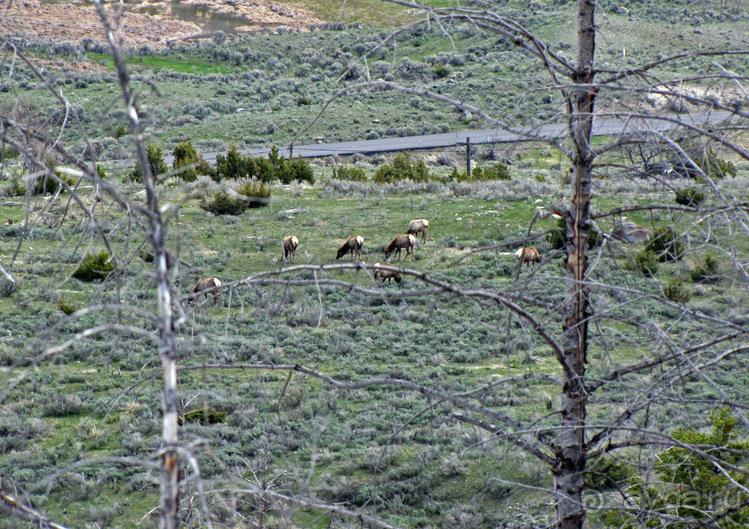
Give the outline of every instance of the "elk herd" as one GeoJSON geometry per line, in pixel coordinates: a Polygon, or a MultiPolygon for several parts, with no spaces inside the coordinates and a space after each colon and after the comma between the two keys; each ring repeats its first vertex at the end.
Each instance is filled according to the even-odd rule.
{"type": "MultiPolygon", "coordinates": [[[[401,259],[401,250],[406,249],[406,260],[410,254],[416,260],[414,250],[420,233],[421,243],[426,244],[426,233],[429,226],[429,219],[417,219],[410,221],[407,233],[396,235],[388,245],[383,248],[385,256],[389,263],[391,256],[395,254],[401,259]]],[[[209,294],[213,294],[213,304],[216,304],[218,289],[223,285],[218,277],[200,278],[194,287],[189,293],[188,300],[192,301],[202,295],[207,298],[209,294]]],[[[350,253],[352,262],[357,259],[362,262],[361,250],[367,239],[360,235],[355,235],[348,238],[337,251],[336,260],[350,253]]],[[[301,241],[294,235],[288,235],[282,239],[282,259],[284,263],[295,263],[295,253],[301,241]]],[[[531,263],[541,263],[543,257],[534,246],[520,248],[515,254],[521,266],[524,262],[529,267],[531,263]]],[[[400,273],[390,270],[374,269],[373,276],[375,281],[382,282],[394,280],[401,289],[403,278],[400,273]]],[[[383,264],[378,262],[375,266],[383,264]]]]}

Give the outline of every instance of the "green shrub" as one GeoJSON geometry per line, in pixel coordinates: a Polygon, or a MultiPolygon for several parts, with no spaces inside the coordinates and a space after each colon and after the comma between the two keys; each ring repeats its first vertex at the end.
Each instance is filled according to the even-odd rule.
{"type": "Polygon", "coordinates": [[[659,227],[645,243],[645,250],[653,253],[660,262],[671,262],[679,260],[683,257],[683,250],[679,235],[672,227],[659,227]]]}
{"type": "Polygon", "coordinates": [[[271,195],[271,191],[270,187],[265,185],[264,181],[250,180],[238,187],[236,191],[239,194],[252,198],[264,199],[262,200],[246,202],[248,207],[261,207],[269,205],[269,199],[271,195]]]}
{"type": "MultiPolygon", "coordinates": [[[[151,172],[154,177],[158,177],[160,175],[168,172],[168,168],[163,159],[163,150],[158,146],[152,143],[148,143],[146,146],[146,152],[151,172]]],[[[143,176],[139,161],[137,162],[134,168],[128,175],[131,180],[137,181],[141,180],[143,176]]]]}
{"type": "Polygon", "coordinates": [[[595,490],[607,490],[617,488],[620,484],[629,480],[634,476],[634,470],[629,464],[611,457],[603,457],[594,462],[587,470],[584,478],[586,487],[595,490]]]}
{"type": "Polygon", "coordinates": [[[291,183],[292,181],[307,182],[314,185],[314,172],[308,163],[300,157],[299,158],[287,161],[281,157],[281,162],[280,167],[277,171],[277,176],[282,183],[287,184],[291,183]]]}
{"type": "Polygon", "coordinates": [[[630,269],[638,271],[647,277],[652,277],[657,273],[658,267],[658,260],[653,252],[648,250],[643,250],[635,254],[633,262],[630,265],[630,269]]]}
{"type": "Polygon", "coordinates": [[[283,156],[279,156],[278,148],[273,146],[267,158],[254,158],[241,156],[233,143],[225,156],[217,155],[216,170],[212,176],[217,182],[224,179],[255,178],[267,183],[277,179],[286,184],[296,181],[304,181],[314,184],[314,172],[308,163],[300,157],[294,160],[286,160],[283,156]]]}
{"type": "Polygon", "coordinates": [[[183,414],[179,416],[179,422],[182,426],[187,423],[201,423],[206,425],[210,424],[223,423],[228,415],[228,412],[224,411],[218,411],[209,407],[207,408],[200,408],[184,412],[183,414]]]}
{"type": "Polygon", "coordinates": [[[111,262],[109,253],[105,250],[97,254],[88,253],[86,257],[73,274],[73,277],[81,281],[88,282],[92,282],[96,280],[104,280],[110,273],[114,271],[114,264],[111,262]]]}
{"type": "Polygon", "coordinates": [[[333,169],[333,178],[338,180],[361,181],[366,181],[366,175],[364,170],[359,167],[341,166],[333,169]]]}
{"type": "Polygon", "coordinates": [[[702,264],[695,267],[690,273],[691,278],[693,282],[714,283],[718,281],[719,265],[718,260],[706,254],[702,264]]]}
{"type": "Polygon", "coordinates": [[[67,298],[63,296],[58,301],[58,306],[64,314],[69,315],[73,313],[78,310],[76,306],[69,302],[67,298]]]}
{"type": "Polygon", "coordinates": [[[226,192],[221,191],[216,194],[211,202],[201,203],[200,207],[216,215],[241,215],[248,207],[248,203],[242,199],[229,196],[226,192]]]}
{"type": "Polygon", "coordinates": [[[13,281],[9,279],[4,276],[0,276],[0,297],[10,297],[18,288],[18,281],[13,281]]]}
{"type": "Polygon", "coordinates": [[[451,69],[447,65],[443,63],[437,63],[433,69],[433,71],[438,78],[444,78],[448,77],[451,73],[451,69]]]}
{"type": "MultiPolygon", "coordinates": [[[[567,244],[566,223],[565,219],[557,219],[557,230],[552,232],[546,236],[546,240],[551,245],[552,249],[565,249],[567,244]]],[[[600,233],[594,229],[590,229],[588,237],[588,248],[592,249],[601,245],[602,243],[602,237],[600,233]]]]}
{"type": "Polygon", "coordinates": [[[689,188],[682,190],[676,190],[675,193],[676,196],[675,199],[677,203],[682,205],[689,206],[698,206],[703,203],[705,198],[704,193],[700,191],[695,188],[689,188]]]}
{"type": "Polygon", "coordinates": [[[477,166],[472,169],[470,177],[468,176],[467,171],[460,172],[455,168],[453,168],[449,178],[461,182],[482,181],[505,180],[511,180],[511,175],[509,169],[506,165],[500,162],[498,162],[492,166],[487,167],[477,166]]]}
{"type": "Polygon", "coordinates": [[[432,178],[423,160],[414,163],[410,158],[409,154],[404,152],[397,155],[394,159],[392,164],[384,164],[376,171],[373,177],[373,181],[378,184],[387,183],[392,183],[403,180],[411,180],[415,182],[423,182],[432,178]]]}
{"type": "Polygon", "coordinates": [[[245,159],[238,151],[235,144],[231,144],[226,156],[218,154],[216,158],[216,167],[214,179],[218,182],[224,179],[236,179],[242,177],[250,177],[255,175],[251,173],[248,175],[245,159]]]}
{"type": "Polygon", "coordinates": [[[176,171],[183,168],[183,170],[177,175],[186,182],[193,182],[197,180],[198,173],[195,167],[184,168],[191,166],[197,166],[199,162],[198,155],[190,141],[184,141],[177,144],[173,151],[174,160],[173,165],[173,169],[176,171]]]}
{"type": "Polygon", "coordinates": [[[679,303],[686,303],[690,298],[689,292],[684,287],[681,280],[677,278],[671,278],[663,288],[664,296],[670,300],[679,303]]]}
{"type": "Polygon", "coordinates": [[[12,149],[4,146],[0,150],[0,161],[4,161],[18,158],[18,153],[12,149]]]}
{"type": "Polygon", "coordinates": [[[713,179],[721,179],[727,176],[736,177],[736,167],[734,163],[729,160],[720,159],[716,153],[710,148],[691,142],[681,146],[684,152],[688,155],[692,162],[699,167],[698,171],[690,161],[679,158],[670,160],[674,173],[682,177],[694,179],[698,181],[704,180],[703,173],[713,179]]]}
{"type": "Polygon", "coordinates": [[[131,132],[127,124],[123,123],[122,123],[117,126],[113,133],[113,137],[117,139],[118,139],[127,135],[131,132]]]}

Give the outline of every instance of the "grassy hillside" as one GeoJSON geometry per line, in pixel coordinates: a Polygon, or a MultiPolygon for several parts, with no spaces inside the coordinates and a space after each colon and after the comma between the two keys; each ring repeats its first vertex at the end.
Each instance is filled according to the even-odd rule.
{"type": "MultiPolygon", "coordinates": [[[[182,439],[205,442],[194,449],[214,513],[229,524],[234,500],[240,516],[257,516],[258,503],[247,496],[213,494],[219,489],[265,485],[277,492],[300,494],[306,490],[323,500],[359,506],[403,527],[435,527],[458,518],[480,526],[545,518],[546,497],[522,486],[549,487],[549,478],[541,465],[511,450],[500,440],[449,420],[449,409],[412,391],[377,386],[340,392],[314,378],[240,367],[247,364],[301,364],[350,383],[389,375],[444,391],[459,392],[506,377],[554,375],[558,368],[546,344],[497,304],[442,295],[401,299],[369,297],[330,287],[237,286],[220,296],[218,305],[178,303],[177,310],[185,311],[179,332],[182,439]],[[228,368],[217,370],[200,366],[220,363],[228,368]]],[[[153,347],[143,336],[109,333],[78,341],[76,334],[91,326],[119,323],[150,329],[149,323],[128,309],[120,315],[104,309],[67,321],[62,311],[116,301],[152,309],[150,265],[138,250],[142,241],[127,229],[128,220],[104,201],[104,226],[124,274],[118,279],[88,285],[70,277],[84,253],[102,248],[76,214],[63,219],[67,201],[31,205],[29,229],[14,266],[21,288],[0,300],[6,331],[0,343],[6,388],[14,383],[2,408],[2,472],[38,498],[49,487],[43,508],[62,524],[96,523],[110,527],[135,527],[158,502],[154,471],[130,464],[158,449],[160,426],[160,371],[153,347]],[[74,340],[63,350],[45,353],[45,345],[74,340]]],[[[384,261],[382,247],[414,217],[431,219],[428,242],[416,250],[416,262],[397,263],[460,286],[529,295],[554,305],[563,294],[549,287],[562,272],[559,257],[542,238],[536,245],[549,260],[540,270],[519,268],[510,248],[472,255],[456,264],[456,259],[477,248],[524,237],[537,205],[562,200],[562,187],[517,169],[509,183],[377,185],[329,180],[320,172],[315,187],[274,187],[272,204],[237,217],[208,215],[180,185],[162,186],[162,199],[184,204],[170,231],[182,262],[172,275],[176,294],[185,296],[198,277],[217,275],[227,284],[280,266],[280,239],[291,232],[301,239],[296,264],[333,264],[337,247],[352,233],[366,236],[364,261],[384,261]]],[[[676,264],[662,265],[653,280],[627,268],[625,254],[639,249],[614,244],[604,255],[595,279],[657,294],[670,277],[681,276],[693,298],[684,307],[737,321],[748,300],[728,287],[728,279],[712,285],[695,284],[685,278],[703,256],[697,248],[676,264]]],[[[559,388],[547,381],[531,379],[516,385],[501,385],[479,398],[481,403],[529,421],[557,402],[559,388]]],[[[648,356],[641,348],[649,339],[615,324],[596,333],[591,352],[601,373],[648,356]]],[[[647,298],[621,305],[620,292],[602,291],[597,305],[652,325],[673,325],[678,310],[667,310],[647,298]]],[[[664,198],[662,188],[637,182],[602,182],[602,209],[664,198]]],[[[300,527],[328,527],[328,515],[273,506],[265,516],[272,526],[289,516],[300,527]]],[[[738,398],[746,384],[738,357],[722,364],[710,374],[738,398]]],[[[654,414],[660,428],[691,421],[689,409],[662,404],[654,414]]],[[[396,292],[396,285],[375,286],[365,272],[318,272],[318,278],[346,279],[362,286],[396,292]]],[[[23,225],[1,226],[2,263],[10,262],[23,225]]],[[[627,403],[629,392],[613,389],[591,413],[605,417],[608,409],[627,403]]],[[[695,340],[706,330],[687,321],[675,325],[695,340]]],[[[690,393],[706,396],[711,390],[698,379],[689,379],[690,393]]],[[[633,217],[651,227],[675,222],[666,214],[662,218],[633,217]]],[[[24,217],[24,205],[4,205],[4,216],[24,217]]],[[[725,193],[743,188],[747,179],[743,177],[725,183],[725,193]]],[[[538,308],[535,315],[557,326],[555,313],[538,308]]],[[[534,223],[533,234],[554,227],[552,218],[534,223]]],[[[422,288],[420,281],[406,278],[405,290],[422,288]]],[[[747,239],[735,239],[738,251],[747,252],[747,239]]],[[[288,276],[311,279],[311,270],[288,276]]],[[[124,192],[137,193],[137,186],[127,185],[124,192]]]]}

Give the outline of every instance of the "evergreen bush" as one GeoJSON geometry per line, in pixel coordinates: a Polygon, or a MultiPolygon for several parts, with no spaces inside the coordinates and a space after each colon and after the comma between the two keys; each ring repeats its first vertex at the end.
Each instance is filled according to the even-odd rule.
{"type": "Polygon", "coordinates": [[[240,198],[231,197],[225,191],[221,191],[216,194],[211,202],[205,202],[200,205],[203,209],[210,212],[215,215],[240,215],[248,208],[248,203],[240,198]]]}
{"type": "MultiPolygon", "coordinates": [[[[152,174],[155,178],[162,174],[168,172],[168,168],[163,159],[163,150],[157,145],[149,142],[146,147],[146,151],[150,169],[152,174]]],[[[128,175],[131,180],[138,181],[142,179],[143,175],[140,163],[136,161],[136,164],[133,170],[128,175]]]]}
{"type": "Polygon", "coordinates": [[[115,268],[113,263],[111,262],[109,253],[105,250],[97,254],[88,253],[86,257],[73,274],[73,277],[84,282],[92,282],[96,280],[104,280],[115,268]]]}
{"type": "Polygon", "coordinates": [[[702,264],[695,267],[690,273],[691,278],[693,282],[714,283],[718,281],[719,265],[717,260],[709,255],[705,255],[702,264]]]}
{"type": "Polygon", "coordinates": [[[682,281],[677,278],[671,278],[663,288],[664,296],[671,301],[679,303],[685,303],[690,300],[690,295],[687,289],[683,285],[682,281]]]}
{"type": "Polygon", "coordinates": [[[431,174],[422,159],[417,162],[412,161],[408,153],[403,152],[398,154],[393,160],[392,164],[384,164],[376,171],[373,177],[374,182],[380,184],[397,182],[403,180],[410,180],[416,182],[424,182],[432,179],[431,174]]]}
{"type": "Polygon", "coordinates": [[[646,277],[654,277],[658,270],[658,260],[655,253],[646,249],[635,254],[633,262],[628,266],[632,269],[641,273],[646,277]]]}
{"type": "Polygon", "coordinates": [[[358,181],[363,182],[367,180],[365,172],[361,167],[339,166],[341,167],[333,168],[333,179],[353,181],[358,181]]]}
{"type": "Polygon", "coordinates": [[[679,235],[673,228],[664,226],[656,229],[652,236],[645,242],[645,250],[653,253],[660,262],[671,262],[682,259],[684,253],[679,235]]]}
{"type": "Polygon", "coordinates": [[[698,206],[703,203],[705,198],[704,193],[695,188],[689,188],[682,190],[675,190],[675,199],[677,203],[682,205],[689,206],[698,206]]]}

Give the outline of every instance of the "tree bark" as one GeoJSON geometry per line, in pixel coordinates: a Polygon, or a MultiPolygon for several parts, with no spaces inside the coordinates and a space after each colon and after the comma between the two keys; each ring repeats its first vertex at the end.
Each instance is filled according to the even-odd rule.
{"type": "Polygon", "coordinates": [[[563,382],[561,412],[562,427],[556,457],[554,475],[556,498],[557,526],[561,529],[579,529],[583,527],[585,512],[582,499],[586,461],[585,441],[586,401],[585,377],[589,310],[589,290],[587,285],[588,243],[592,186],[592,169],[594,157],[590,144],[596,91],[593,85],[594,71],[595,29],[594,17],[596,5],[594,0],[578,0],[578,64],[573,79],[576,86],[570,93],[570,132],[573,143],[573,156],[572,201],[566,221],[567,238],[566,279],[566,292],[563,329],[563,382]]]}

